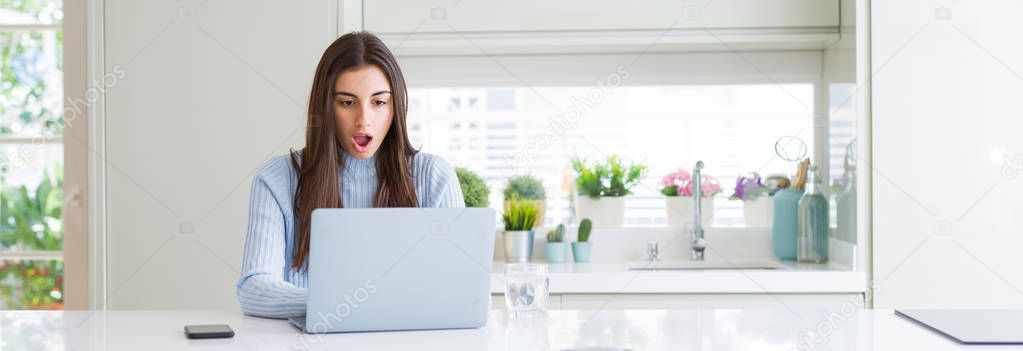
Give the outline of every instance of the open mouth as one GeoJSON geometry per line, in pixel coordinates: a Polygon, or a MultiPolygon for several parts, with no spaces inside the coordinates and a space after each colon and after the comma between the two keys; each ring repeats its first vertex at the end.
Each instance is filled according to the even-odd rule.
{"type": "Polygon", "coordinates": [[[365,134],[363,133],[359,133],[352,136],[352,140],[354,148],[355,148],[356,152],[361,153],[367,152],[369,149],[369,145],[373,138],[371,135],[365,134]]]}

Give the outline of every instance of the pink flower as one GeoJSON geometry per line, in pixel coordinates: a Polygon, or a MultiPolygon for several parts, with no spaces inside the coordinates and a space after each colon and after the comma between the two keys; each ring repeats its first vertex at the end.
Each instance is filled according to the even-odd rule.
{"type": "Polygon", "coordinates": [[[678,171],[670,173],[664,176],[661,181],[662,193],[667,196],[677,196],[681,194],[685,186],[691,182],[691,174],[685,170],[678,170],[678,171]]]}
{"type": "Polygon", "coordinates": [[[678,186],[687,183],[691,181],[691,175],[688,171],[680,170],[675,172],[667,174],[662,180],[661,185],[664,186],[678,186]]]}
{"type": "Polygon", "coordinates": [[[722,188],[716,179],[708,175],[703,175],[701,178],[701,191],[704,197],[709,197],[722,192],[722,188]]]}
{"type": "MultiPolygon", "coordinates": [[[[661,181],[662,193],[668,196],[680,196],[689,197],[693,196],[692,181],[692,176],[687,170],[678,170],[664,176],[661,181]]],[[[722,188],[715,178],[707,175],[702,175],[701,192],[704,196],[712,196],[722,192],[722,188]]]]}

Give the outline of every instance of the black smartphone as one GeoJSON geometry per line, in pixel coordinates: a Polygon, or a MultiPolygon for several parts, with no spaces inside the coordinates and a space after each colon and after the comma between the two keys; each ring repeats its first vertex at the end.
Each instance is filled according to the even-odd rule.
{"type": "Polygon", "coordinates": [[[190,339],[228,338],[234,337],[234,331],[227,325],[219,324],[217,325],[189,325],[184,327],[186,336],[190,339]]]}

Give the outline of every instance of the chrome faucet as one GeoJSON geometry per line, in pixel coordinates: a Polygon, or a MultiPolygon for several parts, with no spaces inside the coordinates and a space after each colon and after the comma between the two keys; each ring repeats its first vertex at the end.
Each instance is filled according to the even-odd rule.
{"type": "Polygon", "coordinates": [[[651,262],[655,262],[660,260],[659,255],[659,249],[658,242],[652,241],[647,243],[647,259],[651,262]]]}
{"type": "Polygon", "coordinates": [[[691,259],[697,261],[704,261],[704,251],[707,245],[704,235],[704,231],[702,227],[702,209],[701,205],[702,197],[702,177],[701,172],[704,166],[703,161],[697,161],[692,172],[692,184],[693,208],[694,218],[691,229],[691,242],[692,248],[691,255],[691,259]]]}

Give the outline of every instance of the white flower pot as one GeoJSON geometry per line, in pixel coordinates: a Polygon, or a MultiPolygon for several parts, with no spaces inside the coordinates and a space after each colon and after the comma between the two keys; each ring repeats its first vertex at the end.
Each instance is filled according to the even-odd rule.
{"type": "MultiPolygon", "coordinates": [[[[685,227],[687,223],[692,223],[694,218],[693,203],[693,198],[681,196],[666,196],[665,201],[666,215],[669,227],[676,228],[681,228],[685,227]]],[[[713,202],[713,197],[705,197],[701,199],[701,210],[703,218],[703,227],[710,227],[713,223],[713,213],[715,209],[713,202]]]]}
{"type": "Polygon", "coordinates": [[[756,199],[751,201],[743,201],[744,220],[746,227],[753,228],[768,228],[772,227],[773,217],[773,198],[768,196],[761,196],[756,199]]]}
{"type": "Polygon", "coordinates": [[[593,227],[622,227],[624,223],[625,201],[625,197],[601,197],[596,199],[584,196],[576,197],[576,215],[577,221],[587,217],[592,221],[593,227]]]}

